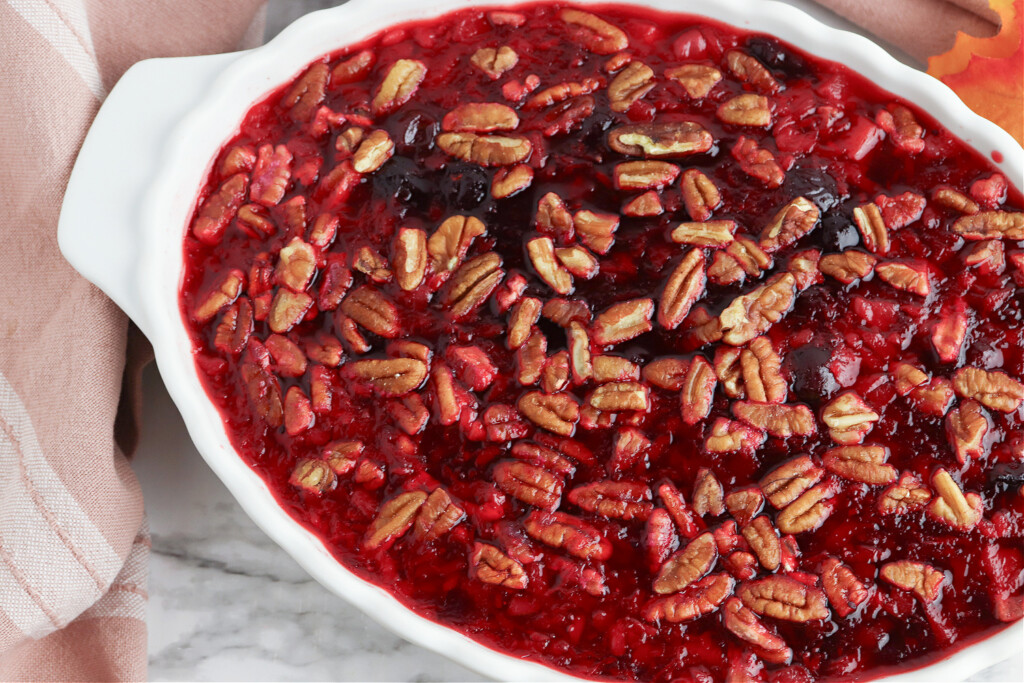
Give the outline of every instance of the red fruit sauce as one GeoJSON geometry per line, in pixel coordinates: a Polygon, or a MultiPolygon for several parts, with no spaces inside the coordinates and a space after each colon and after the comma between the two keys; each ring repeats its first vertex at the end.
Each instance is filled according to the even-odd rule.
{"type": "MultiPolygon", "coordinates": [[[[263,478],[283,507],[353,572],[385,588],[413,610],[501,651],[585,677],[649,680],[849,680],[920,666],[1020,619],[1024,568],[1024,408],[985,411],[988,428],[979,452],[960,464],[948,438],[945,416],[929,413],[892,381],[896,362],[910,363],[931,378],[951,378],[965,366],[1024,379],[1024,240],[994,238],[1002,262],[968,263],[975,245],[950,229],[961,213],[933,199],[935,190],[948,187],[971,199],[979,211],[1022,212],[1022,196],[985,159],[926,114],[847,69],[776,40],[697,17],[607,5],[596,13],[628,36],[628,55],[652,68],[655,86],[620,113],[608,104],[609,55],[592,52],[594,32],[559,18],[564,4],[539,4],[502,15],[471,9],[395,28],[319,60],[331,67],[367,49],[376,59],[349,83],[330,79],[305,120],[281,102],[293,87],[285,84],[253,107],[215,161],[197,202],[197,216],[230,174],[222,172],[229,150],[285,144],[292,172],[279,203],[259,210],[265,230],[243,226],[230,207],[223,232],[203,242],[187,232],[180,307],[195,346],[196,368],[241,457],[263,478]],[[317,271],[307,288],[315,302],[302,321],[281,335],[308,353],[310,343],[344,338],[339,311],[318,309],[322,280],[351,270],[352,290],[371,281],[353,262],[363,246],[390,260],[398,228],[420,228],[428,235],[454,214],[478,217],[486,227],[465,258],[496,251],[506,275],[526,278],[525,295],[546,301],[559,296],[538,276],[523,245],[534,236],[538,200],[554,191],[573,213],[582,209],[621,216],[615,240],[592,280],[577,276],[568,299],[586,302],[595,314],[622,300],[659,297],[667,275],[692,247],[669,240],[670,230],[688,217],[678,179],[657,192],[665,210],[652,218],[623,216],[623,206],[640,192],[619,191],[612,182],[614,165],[631,159],[610,149],[607,132],[618,125],[668,120],[698,121],[715,139],[710,151],[667,160],[706,173],[722,195],[714,220],[734,220],[754,241],[781,206],[802,195],[819,207],[820,219],[809,233],[773,254],[773,265],[732,285],[709,283],[697,304],[716,317],[736,298],[786,270],[790,255],[815,248],[821,256],[866,248],[853,209],[877,201],[888,223],[885,198],[911,192],[926,200],[918,218],[889,232],[890,250],[876,259],[921,264],[930,273],[927,297],[901,290],[875,275],[846,284],[826,275],[799,292],[791,309],[764,333],[781,359],[788,403],[811,408],[817,428],[812,436],[766,437],[762,445],[727,453],[710,453],[704,444],[716,418],[737,419],[719,381],[708,417],[688,426],[681,417],[679,392],[650,387],[649,410],[605,414],[608,427],[577,421],[571,438],[586,450],[561,471],[558,509],[597,529],[609,551],[587,558],[528,535],[523,522],[538,510],[495,483],[494,472],[516,442],[557,442],[521,415],[512,441],[489,440],[481,417],[491,404],[513,405],[536,386],[521,387],[499,296],[512,297],[504,284],[471,314],[456,322],[441,304],[430,267],[421,285],[407,293],[392,280],[373,284],[398,310],[398,337],[426,344],[436,364],[446,358],[470,401],[454,424],[440,425],[433,378],[417,389],[430,416],[410,436],[398,425],[395,403],[345,370],[361,358],[388,358],[389,341],[361,328],[368,351],[346,342],[337,368],[309,361],[287,369],[266,354],[266,308],[282,285],[271,275],[281,249],[296,237],[307,239],[321,213],[338,217],[336,237],[315,250],[317,271]],[[968,529],[955,529],[924,509],[882,515],[877,505],[885,487],[824,473],[836,485],[830,514],[819,528],[793,535],[796,547],[773,572],[754,566],[758,578],[788,572],[820,595],[822,562],[837,557],[868,591],[850,614],[794,622],[754,610],[761,625],[785,641],[791,655],[775,656],[724,626],[722,606],[683,624],[648,618],[658,566],[651,562],[646,517],[664,506],[658,487],[671,481],[688,502],[699,470],[710,469],[727,493],[752,486],[778,464],[807,453],[817,463],[834,444],[820,414],[830,399],[853,389],[880,416],[863,443],[884,446],[897,473],[914,473],[935,500],[934,473],[943,467],[963,491],[980,497],[984,515],[968,529]],[[532,185],[508,198],[494,199],[489,192],[496,169],[453,158],[435,145],[446,113],[468,102],[500,102],[518,111],[516,134],[531,140],[532,185]],[[368,532],[384,504],[405,492],[444,489],[466,517],[434,541],[423,541],[409,531],[368,550],[368,532]],[[293,386],[309,398],[313,374],[329,388],[330,404],[290,433],[257,410],[241,368],[249,364],[282,399],[293,386]],[[352,157],[337,140],[355,126],[389,133],[395,155],[371,173],[351,175],[348,193],[326,191],[322,180],[352,157]],[[544,131],[569,104],[529,111],[521,106],[533,74],[540,90],[563,82],[599,79],[592,112],[548,136],[544,131]],[[648,492],[643,512],[631,520],[598,514],[569,502],[570,490],[603,481],[633,482],[648,492]],[[337,439],[362,441],[358,463],[322,489],[292,484],[293,471],[337,439]],[[406,103],[376,117],[370,104],[390,67],[399,59],[421,60],[427,75],[406,103]],[[945,573],[940,598],[928,601],[881,578],[881,566],[897,560],[917,560],[945,573]],[[720,104],[743,91],[766,94],[773,113],[770,127],[729,125],[715,115],[720,104]],[[520,564],[525,588],[486,583],[472,565],[475,542],[491,545],[520,564]],[[747,174],[731,151],[743,135],[771,152],[786,176],[775,189],[747,174]],[[210,289],[232,268],[246,274],[240,298],[203,323],[193,314],[210,289]],[[213,343],[224,316],[246,304],[258,317],[240,352],[226,352],[213,343]],[[724,78],[697,100],[664,72],[684,64],[713,65],[724,78]],[[924,130],[922,149],[909,151],[880,123],[895,103],[904,105],[924,130]],[[724,56],[734,47],[759,60],[780,85],[770,94],[738,78],[724,56]],[[966,334],[951,363],[942,361],[932,342],[935,327],[960,312],[966,334]],[[478,48],[511,46],[519,61],[494,80],[469,61],[478,48]],[[639,429],[651,443],[637,458],[613,457],[614,441],[625,425],[639,429]],[[473,365],[462,373],[447,348],[470,345],[482,350],[498,373],[473,365]],[[284,215],[295,197],[305,197],[305,216],[297,220],[284,215]]],[[[616,346],[591,343],[592,354],[611,353],[643,366],[659,357],[714,359],[723,342],[703,343],[687,331],[697,323],[693,313],[674,331],[661,326],[616,346]]],[[[541,317],[549,357],[568,347],[567,331],[541,317]]],[[[695,531],[668,526],[664,552],[685,548],[695,531]]],[[[727,513],[694,515],[696,530],[731,528],[727,513]]],[[[725,552],[710,571],[747,581],[725,552]]],[[[570,381],[564,390],[584,403],[596,383],[570,381]]],[[[772,524],[779,512],[765,500],[763,512],[772,524]]],[[[946,414],[966,400],[950,394],[946,414]]],[[[707,263],[721,250],[705,248],[707,263]]]]}

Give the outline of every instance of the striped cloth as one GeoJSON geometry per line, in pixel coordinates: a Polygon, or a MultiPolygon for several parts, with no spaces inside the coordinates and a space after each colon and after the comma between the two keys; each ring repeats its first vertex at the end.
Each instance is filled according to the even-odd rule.
{"type": "MultiPolygon", "coordinates": [[[[80,142],[105,95],[127,67],[141,58],[222,52],[257,43],[262,33],[262,0],[0,0],[0,307],[0,501],[0,680],[141,680],[146,676],[146,563],[149,541],[140,490],[125,457],[135,448],[138,374],[149,348],[119,310],[60,257],[56,244],[56,225],[63,191],[80,142]]],[[[984,0],[817,0],[920,59],[950,48],[957,27],[982,36],[996,31],[984,0]]]]}

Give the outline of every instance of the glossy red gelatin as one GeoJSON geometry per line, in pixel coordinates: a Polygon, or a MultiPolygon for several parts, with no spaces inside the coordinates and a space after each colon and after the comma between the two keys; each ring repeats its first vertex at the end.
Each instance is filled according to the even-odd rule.
{"type": "Polygon", "coordinates": [[[194,341],[197,370],[236,447],[294,518],[315,532],[342,563],[423,614],[495,648],[583,676],[649,680],[850,680],[921,665],[1021,618],[1024,522],[1024,244],[1021,194],[983,158],[921,111],[846,69],[773,39],[699,18],[608,5],[592,15],[553,3],[499,11],[467,10],[393,29],[321,60],[253,108],[214,162],[186,237],[181,311],[194,341]],[[487,101],[504,107],[458,109],[487,101]]]}

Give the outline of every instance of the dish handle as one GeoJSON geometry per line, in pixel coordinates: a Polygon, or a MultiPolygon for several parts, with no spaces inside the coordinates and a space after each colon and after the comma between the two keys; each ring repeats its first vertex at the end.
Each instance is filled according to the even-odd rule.
{"type": "Polygon", "coordinates": [[[66,260],[82,275],[105,293],[148,335],[149,319],[142,298],[140,259],[143,244],[148,241],[141,232],[139,216],[144,201],[171,130],[202,96],[219,73],[242,53],[208,56],[152,59],[139,62],[128,69],[109,94],[90,127],[73,168],[64,197],[58,225],[58,245],[66,260]]]}

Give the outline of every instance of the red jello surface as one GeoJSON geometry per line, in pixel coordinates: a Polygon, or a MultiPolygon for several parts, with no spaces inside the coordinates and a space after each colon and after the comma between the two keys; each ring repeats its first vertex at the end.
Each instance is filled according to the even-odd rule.
{"type": "Polygon", "coordinates": [[[845,68],[773,39],[695,17],[608,5],[593,15],[553,3],[498,11],[468,10],[391,30],[325,58],[254,106],[214,161],[186,237],[181,312],[194,341],[197,370],[236,447],[294,518],[317,534],[340,561],[417,611],[497,649],[583,676],[651,680],[846,680],[921,665],[1020,619],[1024,578],[1024,219],[1021,193],[977,153],[918,109],[845,68]]]}

